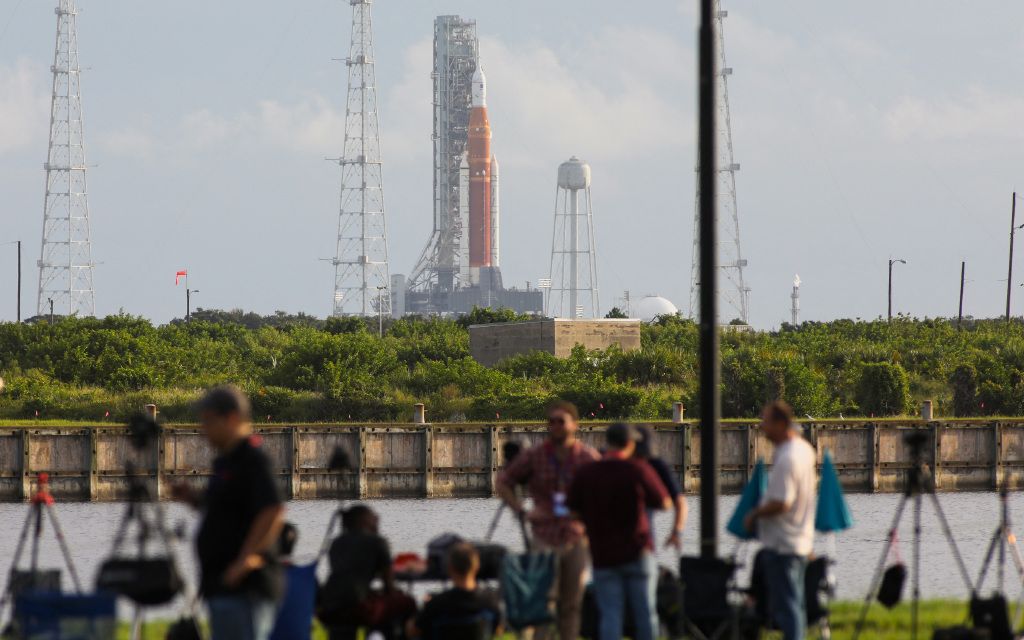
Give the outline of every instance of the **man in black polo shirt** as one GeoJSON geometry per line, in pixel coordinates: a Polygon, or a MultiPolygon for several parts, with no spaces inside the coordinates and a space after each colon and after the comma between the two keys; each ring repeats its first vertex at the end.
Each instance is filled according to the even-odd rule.
{"type": "Polygon", "coordinates": [[[206,491],[201,495],[184,485],[175,486],[174,496],[204,511],[197,541],[197,551],[201,572],[201,591],[208,604],[210,628],[213,640],[267,640],[273,627],[277,605],[283,590],[282,571],[277,561],[275,546],[284,523],[284,507],[266,455],[259,448],[258,436],[252,435],[249,401],[238,388],[226,385],[212,389],[201,400],[198,407],[203,432],[218,454],[213,464],[213,473],[206,491]]]}

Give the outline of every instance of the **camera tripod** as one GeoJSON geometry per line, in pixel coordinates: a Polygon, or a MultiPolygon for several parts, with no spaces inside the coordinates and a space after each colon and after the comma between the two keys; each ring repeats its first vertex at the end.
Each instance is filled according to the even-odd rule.
{"type": "Polygon", "coordinates": [[[72,578],[76,593],[82,593],[81,585],[65,538],[54,508],[54,500],[48,489],[48,474],[40,473],[37,478],[37,490],[31,499],[29,511],[17,543],[6,585],[0,603],[0,614],[16,595],[15,591],[21,588],[38,588],[42,586],[38,570],[39,554],[44,522],[44,514],[48,516],[62,553],[65,564],[72,578]],[[17,568],[31,532],[31,540],[30,561],[27,584],[16,585],[19,572],[17,568]]]}
{"type": "Polygon", "coordinates": [[[991,539],[975,585],[974,591],[980,594],[989,568],[992,560],[998,550],[996,595],[1004,595],[1005,569],[1008,551],[1012,558],[1022,585],[1016,604],[1014,614],[1012,618],[1011,627],[1019,626],[1024,600],[1024,558],[1017,543],[1017,538],[1011,529],[1008,502],[1008,489],[1004,482],[999,491],[1000,507],[1000,522],[993,534],[991,539]]]}
{"type": "Polygon", "coordinates": [[[974,589],[966,567],[952,534],[945,514],[935,492],[934,478],[922,459],[922,450],[927,438],[926,434],[914,432],[903,439],[911,450],[912,466],[907,471],[904,492],[897,507],[887,538],[885,547],[880,557],[858,619],[852,640],[858,640],[863,629],[872,600],[880,586],[885,565],[891,549],[897,540],[898,529],[908,502],[913,501],[913,542],[911,582],[912,595],[911,608],[911,640],[916,640],[918,636],[918,615],[920,599],[921,521],[922,504],[924,495],[929,495],[943,534],[950,546],[952,553],[967,589],[973,594],[974,589]]]}
{"type": "MultiPolygon", "coordinates": [[[[130,461],[126,466],[129,479],[129,500],[121,520],[117,528],[111,550],[111,558],[116,557],[123,546],[126,536],[134,523],[136,531],[135,539],[138,559],[147,559],[147,549],[154,534],[162,542],[172,567],[178,567],[170,535],[165,525],[164,507],[158,500],[154,500],[146,484],[135,476],[134,466],[130,461]],[[146,513],[148,506],[150,513],[146,513]]],[[[136,603],[130,637],[134,639],[143,637],[145,625],[143,605],[136,603]]]]}

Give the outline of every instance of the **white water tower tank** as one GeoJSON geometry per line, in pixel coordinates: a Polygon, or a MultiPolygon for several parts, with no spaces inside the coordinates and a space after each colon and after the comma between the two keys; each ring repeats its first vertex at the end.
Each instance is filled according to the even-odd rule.
{"type": "Polygon", "coordinates": [[[590,166],[573,155],[569,160],[560,165],[558,171],[558,186],[564,189],[571,190],[579,190],[587,188],[591,185],[591,171],[590,166]]]}

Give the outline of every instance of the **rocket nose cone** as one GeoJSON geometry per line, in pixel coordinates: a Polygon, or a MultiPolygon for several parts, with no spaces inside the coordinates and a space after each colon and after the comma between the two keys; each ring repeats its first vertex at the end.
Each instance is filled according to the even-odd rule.
{"type": "Polygon", "coordinates": [[[486,78],[481,66],[478,65],[472,77],[472,107],[482,107],[486,106],[486,78]]]}

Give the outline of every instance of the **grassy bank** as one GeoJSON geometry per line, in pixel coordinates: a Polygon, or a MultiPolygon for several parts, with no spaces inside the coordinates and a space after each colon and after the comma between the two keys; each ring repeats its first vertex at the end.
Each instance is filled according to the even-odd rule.
{"type": "MultiPolygon", "coordinates": [[[[874,640],[904,640],[909,636],[911,621],[909,604],[902,604],[889,612],[875,603],[871,608],[862,637],[874,640]]],[[[967,606],[965,602],[938,600],[932,600],[921,603],[919,637],[930,638],[934,629],[938,627],[947,627],[963,624],[967,614],[967,606]]],[[[833,604],[831,620],[834,640],[847,640],[851,638],[858,619],[861,606],[860,602],[841,602],[833,604]]],[[[164,640],[167,628],[167,623],[155,622],[148,625],[144,640],[164,640]]],[[[327,640],[326,634],[318,627],[314,634],[314,640],[327,640]]],[[[128,628],[124,627],[119,631],[118,640],[129,640],[128,628]]],[[[513,640],[514,635],[506,634],[502,640],[513,640]]],[[[768,638],[774,639],[779,636],[769,635],[768,638]]],[[[815,632],[811,637],[818,637],[815,632]]]]}

